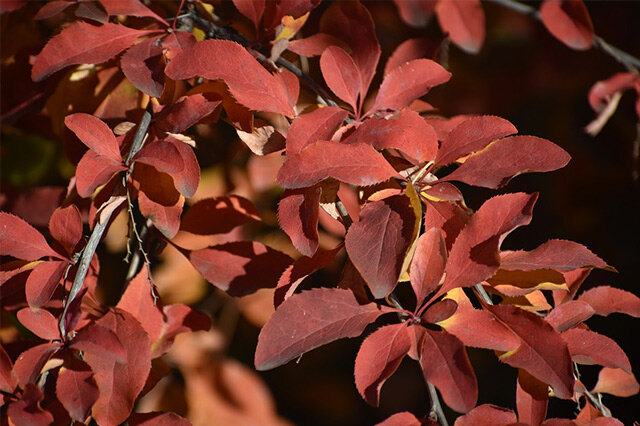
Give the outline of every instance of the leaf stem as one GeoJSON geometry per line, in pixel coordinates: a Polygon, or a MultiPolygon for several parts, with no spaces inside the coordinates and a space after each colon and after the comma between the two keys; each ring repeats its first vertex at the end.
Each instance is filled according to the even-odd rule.
{"type": "MultiPolygon", "coordinates": [[[[640,59],[637,58],[605,41],[601,36],[594,35],[593,46],[599,49],[624,66],[629,71],[637,74],[640,67],[640,59]]],[[[531,16],[537,20],[542,21],[541,15],[537,9],[526,4],[521,3],[515,0],[488,0],[495,3],[523,14],[531,16]]]]}
{"type": "MultiPolygon", "coordinates": [[[[59,329],[62,337],[65,338],[67,330],[65,328],[65,321],[69,307],[81,290],[89,268],[92,259],[105,230],[114,211],[105,212],[105,217],[101,220],[97,220],[79,261],[78,269],[68,295],[64,304],[64,309],[59,321],[59,329]]],[[[151,121],[151,116],[150,111],[146,110],[139,124],[135,134],[133,142],[126,161],[128,165],[135,154],[141,147],[147,132],[148,127],[151,121]]]]}

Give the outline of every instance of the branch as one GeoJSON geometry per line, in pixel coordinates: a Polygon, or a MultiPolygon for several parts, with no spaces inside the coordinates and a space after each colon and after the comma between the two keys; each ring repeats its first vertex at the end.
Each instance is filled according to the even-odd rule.
{"type": "MultiPolygon", "coordinates": [[[[106,212],[103,220],[97,220],[87,243],[82,252],[77,271],[68,296],[64,304],[64,309],[59,322],[59,327],[62,338],[66,336],[65,321],[69,307],[81,290],[89,268],[92,259],[104,232],[108,226],[109,222],[114,210],[106,212]]],[[[151,120],[151,113],[146,109],[136,131],[132,145],[126,160],[127,166],[133,157],[141,149],[149,125],[151,120]]]]}
{"type": "MultiPolygon", "coordinates": [[[[620,49],[610,44],[599,36],[595,35],[594,37],[593,46],[607,54],[621,64],[630,72],[639,73],[638,69],[640,68],[640,59],[639,59],[620,49]]],[[[523,14],[529,15],[539,21],[543,21],[538,10],[526,4],[521,3],[515,0],[487,0],[500,5],[523,14]]]]}
{"type": "Polygon", "coordinates": [[[494,304],[490,296],[486,291],[480,282],[474,286],[474,287],[484,302],[489,305],[494,305],[494,304]]]}
{"type": "Polygon", "coordinates": [[[448,422],[445,415],[436,390],[435,386],[431,383],[427,381],[427,384],[432,404],[431,408],[431,412],[435,414],[441,426],[448,426],[448,422]]]}
{"type": "Polygon", "coordinates": [[[421,358],[418,362],[423,373],[423,377],[427,386],[429,392],[431,403],[430,413],[430,417],[435,420],[442,426],[448,426],[448,422],[441,404],[439,398],[437,391],[434,385],[427,380],[426,376],[424,376],[424,370],[421,358]]]}

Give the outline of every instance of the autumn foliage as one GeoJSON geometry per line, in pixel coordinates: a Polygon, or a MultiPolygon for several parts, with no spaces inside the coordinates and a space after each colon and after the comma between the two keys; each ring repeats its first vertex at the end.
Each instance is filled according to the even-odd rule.
{"type": "MultiPolygon", "coordinates": [[[[425,26],[434,15],[444,37],[408,39],[384,58],[375,24],[365,2],[237,0],[227,4],[207,1],[57,0],[43,4],[16,0],[2,3],[3,20],[33,20],[53,36],[3,51],[3,68],[17,77],[25,90],[2,106],[3,132],[30,131],[62,142],[69,178],[64,187],[45,187],[4,197],[0,223],[2,326],[0,385],[3,422],[16,425],[81,424],[109,425],[284,424],[258,375],[231,358],[210,356],[223,348],[229,313],[219,306],[229,303],[261,327],[255,350],[255,370],[271,370],[339,339],[363,336],[354,364],[354,389],[370,406],[380,405],[382,388],[405,359],[416,361],[431,399],[421,412],[402,411],[382,421],[384,425],[454,424],[622,425],[601,399],[603,393],[625,398],[639,391],[629,358],[615,340],[589,329],[589,318],[620,313],[640,318],[640,297],[608,285],[580,289],[591,270],[617,271],[581,243],[541,235],[534,250],[506,250],[502,244],[511,232],[532,222],[536,203],[548,203],[543,192],[501,192],[486,199],[474,212],[464,201],[469,186],[498,190],[522,173],[557,171],[571,162],[569,150],[543,138],[518,132],[517,124],[492,114],[443,117],[424,95],[454,78],[442,57],[451,42],[468,55],[481,51],[487,24],[480,0],[394,1],[400,17],[409,27],[425,26]],[[513,408],[477,403],[482,392],[468,348],[489,350],[517,376],[513,408]],[[229,169],[210,171],[211,157],[226,152],[200,141],[214,136],[244,155],[246,166],[230,155],[221,160],[229,169]],[[551,398],[572,401],[572,418],[546,418],[551,398]],[[581,382],[580,365],[601,367],[595,387],[581,382]],[[240,22],[240,30],[222,23],[227,19],[240,22]],[[254,196],[260,186],[272,201],[254,196]],[[233,180],[233,194],[224,188],[233,180]]],[[[586,6],[581,0],[545,0],[534,14],[555,37],[571,49],[586,50],[599,44],[586,6]]],[[[589,127],[596,134],[612,114],[623,90],[640,91],[637,69],[595,83],[587,98],[598,118],[589,127]]]]}

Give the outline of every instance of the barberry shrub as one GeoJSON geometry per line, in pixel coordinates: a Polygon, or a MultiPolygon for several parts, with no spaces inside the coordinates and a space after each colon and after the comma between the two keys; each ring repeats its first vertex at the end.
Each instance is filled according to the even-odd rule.
{"type": "MultiPolygon", "coordinates": [[[[365,4],[349,2],[234,0],[232,4],[187,0],[143,4],[141,0],[54,1],[44,4],[17,0],[2,2],[3,33],[40,26],[54,35],[8,41],[3,49],[3,70],[20,84],[3,79],[3,137],[32,133],[31,147],[44,137],[61,140],[67,160],[60,168],[70,176],[64,187],[47,186],[5,195],[0,220],[2,331],[0,390],[3,420],[15,425],[96,424],[281,424],[268,392],[251,371],[229,358],[210,361],[228,327],[230,297],[240,298],[239,310],[262,326],[253,360],[258,371],[274,369],[334,340],[365,335],[354,362],[355,389],[370,406],[380,405],[382,387],[405,359],[416,361],[431,399],[420,413],[398,412],[381,423],[387,425],[446,424],[455,417],[455,425],[621,424],[602,400],[603,393],[625,398],[639,392],[629,359],[613,339],[591,330],[585,321],[618,312],[640,318],[640,298],[610,285],[580,290],[592,269],[616,270],[579,242],[542,237],[533,250],[504,250],[501,245],[512,231],[531,222],[535,205],[545,194],[502,191],[472,211],[463,198],[470,186],[499,190],[521,173],[552,172],[568,165],[571,155],[547,139],[519,133],[515,123],[493,115],[443,116],[422,97],[453,78],[445,65],[450,42],[468,53],[478,53],[485,39],[485,16],[480,0],[394,1],[400,16],[411,27],[425,26],[434,14],[444,35],[438,40],[408,38],[383,63],[374,21],[365,4]],[[515,369],[515,408],[477,403],[481,392],[467,348],[492,350],[500,362],[515,369]],[[573,401],[573,419],[546,418],[550,398],[573,401]],[[595,387],[581,382],[580,365],[601,366],[595,387]],[[227,142],[231,137],[243,143],[219,148],[200,141],[227,142]],[[195,275],[204,277],[210,286],[191,285],[195,275]],[[255,205],[259,188],[270,194],[255,205]],[[339,277],[324,283],[317,277],[339,277]],[[166,400],[181,393],[180,402],[166,400]]],[[[589,13],[581,0],[546,0],[539,10],[508,0],[499,1],[541,20],[553,36],[574,50],[600,47],[632,68],[594,85],[588,100],[598,116],[588,129],[596,134],[612,114],[624,89],[640,90],[635,60],[594,35],[589,13]]]]}

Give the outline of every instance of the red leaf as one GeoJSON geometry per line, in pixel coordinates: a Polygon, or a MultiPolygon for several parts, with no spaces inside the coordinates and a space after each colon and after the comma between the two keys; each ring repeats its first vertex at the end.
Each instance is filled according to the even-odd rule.
{"type": "Polygon", "coordinates": [[[56,384],[56,394],[59,400],[67,411],[72,419],[81,422],[85,421],[93,405],[98,399],[99,395],[99,391],[92,372],[86,364],[78,362],[79,365],[69,368],[66,365],[60,368],[56,384]]]}
{"type": "Polygon", "coordinates": [[[106,11],[97,2],[79,1],[76,8],[75,13],[76,17],[89,20],[94,21],[100,24],[103,24],[107,23],[109,17],[106,11]]]}
{"type": "Polygon", "coordinates": [[[242,14],[253,22],[256,29],[260,26],[260,22],[265,9],[265,0],[233,0],[233,2],[236,7],[242,14]]]}
{"type": "Polygon", "coordinates": [[[418,113],[408,110],[404,110],[394,118],[382,119],[373,118],[365,121],[344,143],[366,143],[379,150],[391,148],[398,149],[408,156],[417,165],[434,159],[438,149],[438,141],[435,131],[418,113]]]}
{"type": "Polygon", "coordinates": [[[94,378],[101,394],[92,409],[92,415],[98,424],[119,424],[125,421],[129,416],[136,400],[146,381],[151,366],[150,353],[150,343],[146,333],[137,320],[125,311],[116,309],[109,312],[98,321],[97,325],[109,329],[113,334],[118,336],[126,352],[125,360],[120,362],[110,354],[103,352],[85,352],[85,360],[90,366],[94,373],[94,378]]]}
{"type": "Polygon", "coordinates": [[[350,290],[319,288],[293,295],[280,306],[261,330],[255,357],[255,367],[262,371],[271,369],[281,365],[308,351],[341,338],[355,337],[361,334],[367,325],[376,320],[380,315],[394,311],[389,308],[372,303],[360,305],[350,290]]]}
{"type": "Polygon", "coordinates": [[[64,208],[57,208],[53,213],[49,221],[49,229],[52,237],[62,244],[70,257],[73,253],[75,247],[82,237],[83,230],[82,219],[81,215],[78,209],[74,204],[64,208]]]}
{"type": "Polygon", "coordinates": [[[511,351],[517,349],[520,344],[519,338],[503,324],[496,320],[495,316],[487,310],[474,308],[469,300],[461,289],[454,289],[447,294],[447,300],[451,299],[457,303],[457,308],[455,314],[443,321],[441,321],[437,324],[449,333],[454,335],[463,342],[465,346],[475,347],[503,351],[511,351]]]}
{"type": "Polygon", "coordinates": [[[382,327],[370,335],[363,341],[355,361],[355,384],[360,394],[370,405],[379,406],[380,390],[384,383],[398,368],[402,360],[411,348],[411,340],[407,331],[407,324],[400,323],[382,327]]]}
{"type": "Polygon", "coordinates": [[[287,155],[291,156],[298,153],[308,145],[323,140],[330,140],[333,135],[348,115],[347,111],[336,107],[326,107],[317,109],[312,112],[300,116],[294,120],[287,135],[286,144],[287,155]]]}
{"type": "Polygon", "coordinates": [[[100,0],[100,3],[103,5],[109,16],[122,15],[140,17],[142,18],[147,17],[155,19],[168,27],[169,25],[166,21],[152,11],[138,0],[100,0]]]}
{"type": "Polygon", "coordinates": [[[451,78],[451,74],[434,61],[427,59],[417,59],[405,63],[396,68],[385,76],[379,90],[374,104],[369,111],[384,110],[398,110],[407,106],[416,99],[425,95],[432,87],[446,82],[451,78]]]}
{"type": "Polygon", "coordinates": [[[516,399],[519,422],[532,425],[540,425],[546,419],[548,400],[548,385],[536,379],[524,370],[519,370],[516,393],[516,399]]]}
{"type": "Polygon", "coordinates": [[[50,2],[43,5],[38,11],[34,18],[36,20],[42,20],[50,18],[60,13],[69,7],[76,3],[72,1],[55,0],[50,2]]]}
{"type": "Polygon", "coordinates": [[[276,180],[278,184],[285,188],[291,189],[309,187],[330,177],[349,184],[361,186],[366,186],[385,181],[394,176],[398,176],[397,172],[389,164],[382,155],[366,144],[355,144],[347,145],[342,143],[330,141],[318,141],[307,146],[297,154],[289,156],[279,172],[276,180]]]}
{"type": "Polygon", "coordinates": [[[201,330],[205,331],[209,330],[211,326],[211,322],[207,316],[185,305],[179,304],[175,304],[163,307],[163,312],[166,319],[160,337],[152,346],[152,357],[156,358],[167,352],[171,347],[176,336],[182,333],[199,331],[201,330]]]}
{"type": "Polygon", "coordinates": [[[77,166],[76,173],[76,188],[79,195],[85,199],[93,195],[97,188],[109,182],[114,174],[128,169],[123,165],[121,160],[117,161],[109,157],[105,157],[97,154],[93,151],[89,149],[83,156],[77,166]]]}
{"type": "Polygon", "coordinates": [[[151,219],[155,226],[168,238],[172,238],[178,231],[180,224],[180,217],[184,203],[184,199],[175,188],[172,177],[167,174],[159,172],[153,167],[140,163],[135,167],[133,176],[135,180],[133,184],[138,184],[139,188],[138,198],[140,211],[144,217],[151,219]]]}
{"type": "Polygon", "coordinates": [[[118,141],[109,127],[103,121],[96,117],[89,114],[81,113],[77,113],[66,116],[64,120],[65,124],[88,148],[101,156],[107,157],[116,162],[122,162],[118,141]]]}
{"type": "Polygon", "coordinates": [[[164,323],[164,318],[159,306],[158,307],[152,296],[152,284],[149,280],[147,269],[143,267],[136,277],[130,281],[125,291],[117,305],[117,307],[131,314],[142,326],[147,333],[149,340],[152,344],[158,340],[162,331],[164,323]]]}
{"type": "Polygon", "coordinates": [[[596,82],[590,90],[588,99],[591,106],[596,112],[600,112],[607,106],[609,97],[618,92],[622,92],[633,87],[640,87],[640,78],[637,74],[630,72],[625,72],[623,73],[617,73],[608,79],[596,82]]]}
{"type": "Polygon", "coordinates": [[[607,316],[612,313],[623,313],[640,319],[640,298],[629,292],[619,289],[607,286],[600,286],[588,290],[581,295],[578,300],[589,304],[595,311],[596,315],[607,316]]]}
{"type": "Polygon", "coordinates": [[[174,80],[182,80],[198,76],[210,79],[222,79],[229,86],[229,90],[239,103],[253,110],[274,112],[289,116],[294,116],[293,106],[289,102],[288,90],[282,79],[271,74],[264,68],[239,44],[224,40],[208,40],[198,43],[178,54],[167,67],[165,73],[174,80]]]}
{"type": "Polygon", "coordinates": [[[576,300],[572,300],[556,306],[544,319],[553,326],[557,331],[562,332],[569,329],[591,317],[595,312],[593,308],[586,302],[576,300]]]}
{"type": "Polygon", "coordinates": [[[174,172],[167,172],[173,179],[175,187],[183,196],[188,198],[194,195],[198,187],[200,179],[200,166],[193,150],[189,145],[169,136],[165,140],[176,148],[179,155],[182,160],[183,167],[182,170],[174,172]]]}
{"type": "Polygon", "coordinates": [[[347,44],[339,38],[325,33],[317,33],[303,39],[294,40],[290,40],[287,49],[301,56],[307,57],[320,56],[329,46],[337,46],[346,49],[348,48],[347,44]]]}
{"type": "Polygon", "coordinates": [[[51,299],[61,280],[69,263],[65,262],[52,261],[39,263],[30,274],[25,285],[25,289],[26,299],[30,307],[35,308],[39,307],[45,304],[51,299]]]}
{"type": "Polygon", "coordinates": [[[275,287],[281,274],[293,261],[289,256],[258,242],[244,241],[239,241],[209,247],[204,249],[191,252],[189,258],[196,269],[212,284],[233,296],[240,296],[252,293],[261,288],[270,288],[275,287]]]}
{"type": "Polygon", "coordinates": [[[64,259],[48,245],[44,237],[37,230],[20,218],[8,213],[0,212],[0,255],[7,255],[24,260],[36,260],[46,256],[50,256],[61,259],[64,259]]]}
{"type": "Polygon", "coordinates": [[[416,418],[412,413],[408,412],[401,412],[393,415],[382,421],[375,426],[422,426],[423,422],[416,418]]]}
{"type": "Polygon", "coordinates": [[[120,25],[109,23],[105,23],[99,26],[94,26],[85,22],[77,21],[65,28],[62,32],[51,39],[37,56],[32,69],[32,79],[37,82],[42,80],[57,71],[71,65],[84,64],[97,64],[107,61],[132,45],[137,38],[153,32],[137,30],[120,25]]]}
{"type": "Polygon", "coordinates": [[[629,360],[624,352],[613,339],[589,330],[575,328],[563,332],[562,336],[566,343],[573,360],[578,363],[589,365],[596,364],[613,368],[619,368],[631,373],[631,367],[629,360]]]}
{"type": "Polygon", "coordinates": [[[30,383],[34,383],[39,376],[43,367],[52,356],[60,349],[61,345],[58,343],[45,343],[31,348],[21,353],[16,360],[14,365],[13,372],[18,384],[21,388],[25,389],[26,385],[30,383]]]}
{"type": "Polygon", "coordinates": [[[163,50],[160,37],[146,39],[139,43],[128,49],[121,59],[121,68],[123,73],[135,88],[148,95],[157,98],[161,96],[164,88],[164,59],[163,50]]]}
{"type": "Polygon", "coordinates": [[[339,47],[331,46],[325,50],[320,59],[320,65],[323,77],[331,90],[341,99],[346,102],[352,107],[353,111],[357,113],[358,109],[358,97],[361,93],[361,77],[355,63],[349,54],[339,47]]]}
{"type": "Polygon", "coordinates": [[[468,222],[472,216],[470,210],[460,203],[444,201],[434,201],[427,199],[425,201],[426,207],[424,217],[425,229],[429,229],[434,227],[442,230],[444,234],[447,248],[450,249],[458,235],[468,222]]]}
{"type": "Polygon", "coordinates": [[[620,397],[627,397],[635,395],[639,392],[640,386],[633,374],[628,373],[621,369],[616,369],[605,367],[599,373],[598,381],[592,391],[593,393],[605,393],[620,397]]]}
{"type": "Polygon", "coordinates": [[[183,197],[178,197],[174,204],[166,205],[156,202],[143,192],[139,194],[138,200],[140,211],[143,216],[151,220],[156,228],[167,238],[173,238],[178,232],[180,224],[180,217],[184,203],[183,197]]]}
{"type": "Polygon", "coordinates": [[[457,303],[451,299],[447,298],[437,302],[429,306],[421,317],[425,322],[434,324],[439,323],[451,317],[456,312],[457,308],[457,303]]]}
{"type": "Polygon", "coordinates": [[[537,198],[537,194],[514,193],[497,196],[486,201],[474,215],[458,236],[451,249],[445,272],[446,274],[445,281],[439,293],[442,294],[454,287],[472,286],[490,277],[499,268],[499,259],[498,250],[501,243],[508,233],[520,226],[528,224],[531,220],[533,206],[537,198]]]}
{"type": "Polygon", "coordinates": [[[507,426],[517,423],[517,419],[516,415],[513,411],[493,405],[488,404],[484,404],[475,408],[465,415],[457,418],[454,426],[507,426]]]}
{"type": "Polygon", "coordinates": [[[480,116],[465,119],[448,133],[443,139],[435,161],[436,165],[441,166],[453,163],[459,158],[483,149],[491,142],[497,139],[513,134],[517,133],[517,129],[509,122],[502,118],[494,116],[480,116]]]}
{"type": "Polygon", "coordinates": [[[197,43],[197,40],[192,34],[185,31],[174,31],[176,32],[171,32],[168,36],[164,38],[162,42],[165,49],[167,49],[166,55],[167,59],[171,60],[179,53],[186,49],[191,47],[197,43]]]}
{"type": "Polygon", "coordinates": [[[420,306],[427,296],[434,291],[440,283],[447,261],[447,252],[443,232],[437,228],[431,228],[419,237],[417,245],[411,265],[410,272],[410,279],[412,287],[417,299],[417,306],[420,306]]]}
{"type": "Polygon", "coordinates": [[[126,336],[118,335],[112,330],[96,323],[84,327],[78,331],[77,335],[72,340],[70,347],[83,351],[88,354],[97,354],[103,357],[109,357],[118,362],[122,363],[126,362],[127,353],[127,349],[119,339],[123,337],[126,338],[126,336]]]}
{"type": "Polygon", "coordinates": [[[476,405],[478,394],[477,380],[463,345],[455,336],[443,332],[439,332],[427,329],[424,335],[421,362],[425,379],[437,387],[441,394],[445,403],[452,409],[458,412],[468,412],[476,405]]]}
{"type": "Polygon", "coordinates": [[[433,14],[433,11],[435,7],[436,1],[432,0],[394,0],[395,5],[402,20],[408,25],[417,28],[426,26],[433,14]]]}
{"type": "Polygon", "coordinates": [[[345,246],[350,259],[367,283],[375,298],[384,298],[392,292],[398,281],[406,254],[412,242],[415,224],[415,216],[408,197],[404,195],[397,195],[378,201],[371,202],[365,205],[360,214],[360,220],[350,227],[345,238],[345,246]]]}
{"type": "Polygon", "coordinates": [[[593,25],[587,9],[582,0],[545,0],[540,7],[540,16],[543,23],[552,35],[569,47],[578,50],[587,50],[593,45],[594,32],[593,25]]]}
{"type": "Polygon", "coordinates": [[[2,345],[0,345],[0,391],[9,393],[13,393],[17,385],[17,380],[13,372],[13,364],[9,356],[2,345]]]}
{"type": "Polygon", "coordinates": [[[472,185],[496,189],[507,184],[512,178],[522,173],[533,172],[546,172],[556,170],[565,166],[571,160],[569,154],[557,145],[547,140],[531,136],[513,136],[498,140],[482,151],[469,157],[461,166],[442,180],[455,180],[472,185]]]}
{"type": "Polygon", "coordinates": [[[37,309],[33,310],[29,308],[24,308],[17,312],[17,317],[20,322],[23,325],[37,336],[45,340],[53,340],[60,339],[60,332],[59,332],[57,319],[48,311],[43,309],[37,309]]]}
{"type": "Polygon", "coordinates": [[[173,133],[180,133],[194,125],[217,110],[222,103],[222,99],[220,95],[216,93],[198,93],[181,97],[172,104],[164,108],[161,113],[156,116],[155,125],[161,129],[173,133]]]}
{"type": "Polygon", "coordinates": [[[314,187],[292,190],[284,190],[278,206],[278,220],[281,227],[290,238],[294,246],[301,253],[305,256],[309,257],[313,256],[318,247],[318,225],[321,187],[314,187]]]}
{"type": "Polygon", "coordinates": [[[337,254],[342,249],[343,245],[342,243],[332,250],[319,250],[311,257],[304,256],[298,259],[284,271],[278,282],[274,295],[274,304],[276,308],[285,300],[292,296],[299,285],[306,277],[328,265],[333,262],[337,254]]]}
{"type": "Polygon", "coordinates": [[[320,2],[320,0],[281,0],[275,3],[267,2],[264,17],[264,27],[268,30],[272,30],[282,23],[283,18],[287,16],[294,18],[294,19],[299,18],[317,6],[320,2]]]}
{"type": "Polygon", "coordinates": [[[7,407],[7,414],[11,424],[18,425],[45,426],[53,424],[54,418],[50,412],[44,410],[40,407],[40,403],[44,398],[42,391],[36,384],[28,384],[25,388],[23,393],[20,399],[7,407]]]}
{"type": "MultiPolygon", "coordinates": [[[[429,39],[421,38],[413,38],[405,41],[399,45],[388,59],[385,66],[384,73],[385,77],[387,75],[398,67],[409,61],[422,58],[432,59],[436,52],[440,43],[429,39]]],[[[412,4],[419,3],[414,1],[410,0],[405,3],[412,4]]]]}
{"type": "Polygon", "coordinates": [[[539,380],[549,384],[554,390],[557,397],[564,399],[572,398],[574,380],[570,354],[566,344],[559,333],[541,318],[534,314],[513,306],[491,306],[487,307],[497,318],[520,338],[521,342],[520,347],[513,351],[507,352],[500,356],[501,361],[514,367],[523,369],[539,380]]]}
{"type": "Polygon", "coordinates": [[[169,174],[181,172],[184,168],[184,164],[181,157],[176,144],[163,139],[158,139],[146,144],[136,155],[132,160],[152,166],[160,172],[169,174]]]}
{"type": "Polygon", "coordinates": [[[375,32],[375,25],[369,11],[359,2],[335,2],[327,9],[320,22],[320,32],[330,34],[347,43],[351,50],[353,59],[360,73],[361,79],[361,94],[366,94],[376,69],[381,51],[375,32]]]}
{"type": "Polygon", "coordinates": [[[245,198],[234,195],[202,199],[191,206],[184,215],[182,219],[180,229],[198,235],[210,235],[227,233],[240,226],[250,221],[260,221],[259,213],[251,201],[245,198]]]}
{"type": "Polygon", "coordinates": [[[439,0],[435,8],[435,12],[442,31],[447,33],[453,43],[468,53],[477,54],[480,50],[485,38],[485,15],[479,0],[467,0],[463,1],[453,0],[439,0]]]}
{"type": "Polygon", "coordinates": [[[581,268],[597,268],[612,269],[604,261],[590,251],[589,249],[582,245],[571,241],[555,239],[550,240],[531,251],[506,251],[501,253],[500,264],[501,269],[510,270],[524,270],[551,269],[563,272],[567,272],[581,268]]]}
{"type": "MultiPolygon", "coordinates": [[[[131,426],[189,426],[192,424],[188,420],[172,412],[147,412],[145,413],[134,413],[128,420],[128,424],[131,426]]],[[[246,2],[253,1],[254,0],[250,0],[246,2]]],[[[235,0],[236,3],[238,0],[235,0]]]]}

